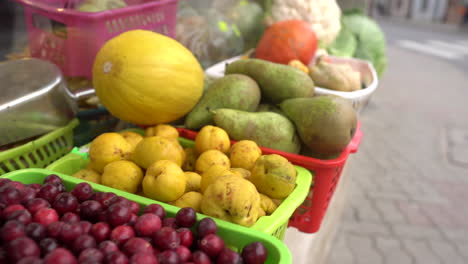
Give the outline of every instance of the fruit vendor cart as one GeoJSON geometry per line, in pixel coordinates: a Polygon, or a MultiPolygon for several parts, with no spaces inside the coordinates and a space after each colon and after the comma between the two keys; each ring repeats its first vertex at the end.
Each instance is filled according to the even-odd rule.
{"type": "MultiPolygon", "coordinates": [[[[326,8],[314,7],[309,17],[301,19],[285,17],[279,4],[272,1],[96,0],[15,0],[22,11],[28,46],[19,54],[10,54],[0,65],[0,77],[9,80],[18,95],[20,87],[27,87],[22,95],[0,100],[0,130],[10,137],[0,140],[0,205],[4,219],[2,230],[27,230],[24,237],[12,232],[4,232],[0,249],[11,248],[11,252],[0,254],[0,259],[13,263],[22,258],[53,260],[58,258],[116,263],[121,260],[172,262],[193,260],[222,263],[298,263],[322,263],[338,226],[349,178],[346,169],[363,138],[360,116],[378,85],[378,77],[386,66],[380,49],[372,48],[369,57],[359,57],[365,47],[354,41],[362,37],[360,32],[343,32],[340,27],[340,8],[333,0],[326,8]],[[43,229],[55,240],[44,242],[35,234],[43,229]],[[327,22],[314,20],[314,11],[321,15],[327,22]],[[81,221],[78,229],[71,226],[72,221],[81,221]],[[106,250],[114,246],[118,251],[111,254],[106,250]]],[[[353,19],[368,19],[362,14],[353,14],[353,19]]]]}

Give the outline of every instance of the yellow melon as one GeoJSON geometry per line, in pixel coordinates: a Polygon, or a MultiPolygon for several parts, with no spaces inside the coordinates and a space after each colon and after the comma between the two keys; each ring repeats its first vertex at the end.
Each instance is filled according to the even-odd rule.
{"type": "Polygon", "coordinates": [[[140,125],[153,125],[175,121],[189,112],[196,104],[202,95],[204,74],[199,63],[192,53],[177,41],[163,35],[148,30],[132,30],[121,34],[106,42],[97,54],[93,68],[93,84],[96,94],[104,106],[115,116],[123,120],[140,125]]]}

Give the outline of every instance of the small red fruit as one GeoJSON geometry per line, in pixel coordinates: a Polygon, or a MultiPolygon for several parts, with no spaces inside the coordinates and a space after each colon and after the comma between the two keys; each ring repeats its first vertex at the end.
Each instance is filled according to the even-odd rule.
{"type": "Polygon", "coordinates": [[[136,214],[132,213],[131,214],[130,219],[127,224],[127,225],[134,226],[134,225],[136,222],[138,218],[138,216],[136,214]]]}
{"type": "Polygon", "coordinates": [[[126,255],[119,251],[115,251],[105,256],[105,263],[108,264],[128,264],[128,259],[126,256],[126,255]]]}
{"type": "Polygon", "coordinates": [[[31,183],[33,184],[28,184],[27,186],[32,188],[36,190],[37,192],[41,187],[41,185],[36,183],[31,183]]]}
{"type": "Polygon", "coordinates": [[[153,252],[153,248],[151,244],[145,240],[141,238],[133,237],[132,239],[131,237],[128,241],[127,240],[123,246],[122,250],[126,255],[130,257],[138,253],[152,254],[153,252]]]}
{"type": "Polygon", "coordinates": [[[26,203],[26,207],[29,212],[34,216],[36,212],[43,208],[49,208],[51,207],[49,202],[44,199],[40,198],[34,198],[26,203]]]}
{"type": "Polygon", "coordinates": [[[65,212],[67,213],[63,214],[60,220],[63,222],[74,223],[76,223],[80,221],[80,217],[75,213],[71,212],[65,212]]]}
{"type": "Polygon", "coordinates": [[[154,255],[151,253],[152,254],[141,253],[137,253],[131,257],[129,263],[132,264],[158,264],[158,262],[154,255]]]}
{"type": "Polygon", "coordinates": [[[265,262],[267,258],[267,251],[263,244],[260,242],[253,242],[244,247],[242,251],[242,256],[246,264],[260,264],[265,262]]]}
{"type": "Polygon", "coordinates": [[[73,223],[64,223],[61,229],[60,233],[59,238],[63,243],[72,245],[76,239],[81,235],[83,234],[83,231],[81,225],[73,223]]]}
{"type": "Polygon", "coordinates": [[[149,204],[144,210],[145,215],[146,213],[150,213],[155,214],[162,220],[165,219],[166,215],[165,209],[162,206],[158,204],[149,204]]]}
{"type": "Polygon", "coordinates": [[[52,183],[46,183],[48,184],[44,184],[38,192],[37,195],[37,197],[42,198],[46,200],[50,203],[52,203],[60,192],[59,188],[56,184],[52,183]]]}
{"type": "Polygon", "coordinates": [[[7,185],[1,188],[0,189],[0,203],[7,205],[17,204],[21,202],[21,195],[20,191],[13,187],[7,185]]]}
{"type": "Polygon", "coordinates": [[[144,214],[139,217],[134,225],[134,228],[136,232],[139,236],[149,236],[153,235],[156,231],[160,229],[162,225],[160,218],[157,215],[153,214],[147,213],[145,214],[144,214]]]}
{"type": "Polygon", "coordinates": [[[86,200],[90,199],[93,194],[93,190],[90,184],[85,182],[83,182],[78,184],[77,184],[71,192],[80,202],[86,201],[86,200]]]}
{"type": "Polygon", "coordinates": [[[176,222],[177,226],[183,227],[187,227],[189,228],[193,226],[196,222],[196,212],[193,208],[187,207],[180,209],[177,213],[175,219],[176,217],[176,222]]]}
{"type": "Polygon", "coordinates": [[[47,233],[47,231],[46,227],[38,223],[34,222],[30,223],[26,226],[26,234],[32,239],[36,241],[39,241],[46,237],[47,233]]]}
{"type": "Polygon", "coordinates": [[[0,188],[8,184],[8,183],[13,182],[9,179],[5,178],[0,178],[0,188]]]}
{"type": "Polygon", "coordinates": [[[13,181],[7,184],[7,185],[12,187],[20,191],[26,187],[23,183],[17,181],[13,181]]]}
{"type": "Polygon", "coordinates": [[[25,209],[21,209],[23,210],[18,210],[9,215],[6,219],[7,221],[12,220],[16,220],[21,222],[26,225],[27,224],[28,224],[32,221],[32,217],[30,213],[30,212],[25,209]]]}
{"type": "Polygon", "coordinates": [[[91,227],[92,227],[92,223],[87,221],[80,221],[79,224],[82,228],[83,234],[87,234],[90,233],[91,227]]]}
{"type": "Polygon", "coordinates": [[[25,204],[29,201],[35,198],[38,191],[35,189],[31,187],[26,187],[20,190],[21,200],[21,204],[25,204]]]}
{"type": "Polygon", "coordinates": [[[212,234],[208,234],[199,241],[199,249],[206,253],[206,254],[212,258],[216,258],[224,247],[224,242],[219,236],[212,234]]]}
{"type": "Polygon", "coordinates": [[[70,251],[64,248],[56,248],[45,256],[44,260],[44,264],[59,264],[64,263],[71,264],[75,264],[77,263],[76,259],[70,251]]]}
{"type": "Polygon", "coordinates": [[[59,247],[59,245],[56,239],[52,238],[43,238],[39,243],[39,245],[41,249],[42,255],[46,255],[54,250],[59,247]]]}
{"type": "Polygon", "coordinates": [[[209,256],[203,252],[198,250],[192,253],[192,259],[193,263],[198,264],[211,264],[211,261],[209,256]]]}
{"type": "Polygon", "coordinates": [[[53,174],[46,176],[44,180],[44,184],[49,183],[62,183],[62,179],[57,175],[53,174]]]}
{"type": "Polygon", "coordinates": [[[192,256],[192,254],[189,248],[186,247],[181,245],[175,251],[179,256],[180,261],[183,263],[187,262],[192,256]]]}
{"type": "Polygon", "coordinates": [[[178,227],[176,223],[176,219],[174,218],[165,218],[162,222],[162,226],[165,227],[170,227],[174,229],[177,229],[178,227]]]}
{"type": "Polygon", "coordinates": [[[117,226],[122,225],[128,223],[131,217],[131,212],[129,207],[124,205],[124,204],[120,202],[118,203],[112,204],[107,210],[107,219],[109,223],[113,226],[117,226]]]}
{"type": "Polygon", "coordinates": [[[20,261],[16,263],[18,264],[43,264],[43,261],[38,257],[30,256],[25,258],[24,258],[20,260],[20,261]]]}
{"type": "Polygon", "coordinates": [[[200,220],[197,227],[197,236],[200,238],[202,238],[209,234],[216,234],[217,232],[217,226],[214,220],[210,218],[205,218],[201,220],[200,220]]]}
{"type": "Polygon", "coordinates": [[[52,223],[47,226],[47,233],[49,237],[55,238],[59,238],[62,228],[65,223],[60,221],[57,221],[52,223]]]}
{"type": "Polygon", "coordinates": [[[9,258],[15,262],[19,261],[21,259],[29,256],[38,257],[40,256],[40,250],[37,244],[32,239],[25,237],[19,237],[21,238],[17,238],[9,243],[7,249],[7,254],[9,258]]]}
{"type": "Polygon", "coordinates": [[[95,238],[98,243],[102,241],[107,240],[109,236],[111,231],[110,227],[107,223],[103,222],[98,222],[91,227],[90,234],[95,238]]]}
{"type": "Polygon", "coordinates": [[[81,263],[87,261],[91,263],[101,263],[104,258],[104,254],[98,249],[94,248],[87,248],[81,252],[78,258],[78,262],[81,263]]]}
{"type": "Polygon", "coordinates": [[[25,207],[20,204],[12,204],[14,205],[10,205],[3,209],[3,213],[2,215],[4,219],[8,219],[9,216],[13,213],[17,211],[26,209],[25,207]]]}
{"type": "Polygon", "coordinates": [[[111,200],[117,196],[113,193],[107,192],[98,192],[94,194],[93,195],[91,198],[92,199],[99,202],[102,206],[105,210],[106,209],[111,205],[111,200]]]}
{"type": "Polygon", "coordinates": [[[180,246],[180,239],[176,232],[173,228],[169,227],[162,227],[161,229],[154,233],[153,238],[153,244],[155,245],[159,248],[164,250],[169,249],[175,249],[180,246]]]}
{"type": "Polygon", "coordinates": [[[241,256],[236,252],[233,251],[233,250],[226,248],[224,248],[220,253],[217,258],[217,264],[243,264],[243,260],[241,256]]]}
{"type": "Polygon", "coordinates": [[[171,250],[166,250],[158,254],[158,263],[161,264],[176,264],[180,263],[180,258],[178,254],[175,251],[171,250]]]}
{"type": "Polygon", "coordinates": [[[74,252],[78,255],[83,251],[86,249],[93,248],[97,247],[96,246],[96,242],[94,238],[92,236],[88,235],[81,235],[73,242],[73,246],[72,247],[74,252]]]}
{"type": "Polygon", "coordinates": [[[59,216],[56,211],[55,209],[49,208],[42,208],[34,214],[33,219],[34,222],[37,222],[45,226],[49,226],[50,224],[58,221],[59,220],[59,216]]]}
{"type": "Polygon", "coordinates": [[[130,209],[132,213],[138,215],[140,210],[140,208],[139,204],[133,201],[129,201],[130,203],[130,209]]]}
{"type": "Polygon", "coordinates": [[[193,242],[193,234],[191,230],[187,228],[179,228],[178,230],[177,228],[177,233],[180,239],[182,245],[186,247],[190,248],[193,242]]]}
{"type": "Polygon", "coordinates": [[[123,225],[115,227],[111,232],[110,235],[110,240],[114,242],[119,246],[123,245],[124,243],[130,239],[130,238],[135,237],[135,233],[132,227],[124,225],[123,225]]]}
{"type": "Polygon", "coordinates": [[[74,212],[77,210],[78,206],[78,199],[70,193],[64,192],[57,195],[52,206],[60,215],[64,214],[68,212],[74,212]]]}
{"type": "Polygon", "coordinates": [[[97,221],[99,217],[99,214],[103,213],[103,206],[97,201],[92,200],[89,200],[85,201],[79,205],[79,212],[81,219],[86,220],[93,222],[97,221]]]}
{"type": "Polygon", "coordinates": [[[102,242],[98,245],[98,249],[105,255],[107,255],[111,253],[119,250],[117,244],[109,240],[107,240],[102,242]]]}

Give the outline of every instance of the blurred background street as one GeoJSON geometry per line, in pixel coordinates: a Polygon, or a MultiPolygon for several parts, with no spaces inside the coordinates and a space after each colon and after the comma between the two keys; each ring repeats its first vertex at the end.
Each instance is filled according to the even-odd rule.
{"type": "Polygon", "coordinates": [[[358,153],[349,161],[350,169],[345,177],[350,177],[351,186],[347,194],[347,201],[337,234],[328,255],[327,264],[404,263],[422,264],[437,263],[468,263],[468,208],[465,204],[468,194],[468,124],[466,117],[468,112],[466,101],[468,97],[468,34],[457,27],[445,27],[428,23],[418,24],[383,17],[379,21],[387,36],[389,66],[369,104],[361,116],[364,138],[358,153]]]}

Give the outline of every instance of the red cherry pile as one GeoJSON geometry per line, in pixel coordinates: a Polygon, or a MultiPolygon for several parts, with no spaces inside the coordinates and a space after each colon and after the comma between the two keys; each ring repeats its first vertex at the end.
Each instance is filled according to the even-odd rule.
{"type": "Polygon", "coordinates": [[[245,246],[240,254],[226,247],[222,238],[218,236],[216,223],[210,218],[204,218],[197,223],[196,212],[191,208],[181,208],[175,217],[167,217],[164,208],[157,204],[151,204],[145,208],[142,215],[138,216],[140,209],[137,203],[111,193],[95,192],[89,184],[84,182],[77,185],[68,193],[61,179],[56,175],[50,175],[45,178],[43,185],[35,184],[24,184],[0,177],[0,263],[37,264],[159,264],[207,264],[211,263],[224,264],[250,264],[265,263],[268,254],[262,243],[255,242],[245,246]]]}

